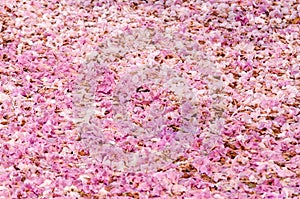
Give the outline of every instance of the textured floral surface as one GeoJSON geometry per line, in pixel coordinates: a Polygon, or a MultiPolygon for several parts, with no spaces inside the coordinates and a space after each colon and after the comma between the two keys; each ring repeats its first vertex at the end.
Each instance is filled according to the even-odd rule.
{"type": "Polygon", "coordinates": [[[299,198],[300,188],[300,120],[300,55],[300,5],[298,1],[163,1],[114,1],[68,0],[56,1],[0,0],[0,198],[299,198]]]}

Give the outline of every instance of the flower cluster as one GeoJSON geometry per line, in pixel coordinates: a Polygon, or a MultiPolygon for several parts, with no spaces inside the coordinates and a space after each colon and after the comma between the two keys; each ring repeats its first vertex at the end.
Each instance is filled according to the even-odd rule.
{"type": "Polygon", "coordinates": [[[221,198],[298,198],[300,167],[300,93],[299,41],[300,5],[297,0],[283,1],[214,1],[192,0],[129,1],[119,0],[54,0],[48,1],[2,0],[0,9],[0,198],[221,198]]]}

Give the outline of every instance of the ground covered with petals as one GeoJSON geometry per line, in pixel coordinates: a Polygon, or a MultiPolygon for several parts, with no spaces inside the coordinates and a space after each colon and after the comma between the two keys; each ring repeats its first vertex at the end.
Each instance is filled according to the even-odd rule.
{"type": "Polygon", "coordinates": [[[30,0],[0,0],[0,198],[201,198],[299,198],[300,188],[300,41],[300,4],[297,0],[283,1],[190,1],[178,0],[174,1],[70,0],[30,0]]]}

